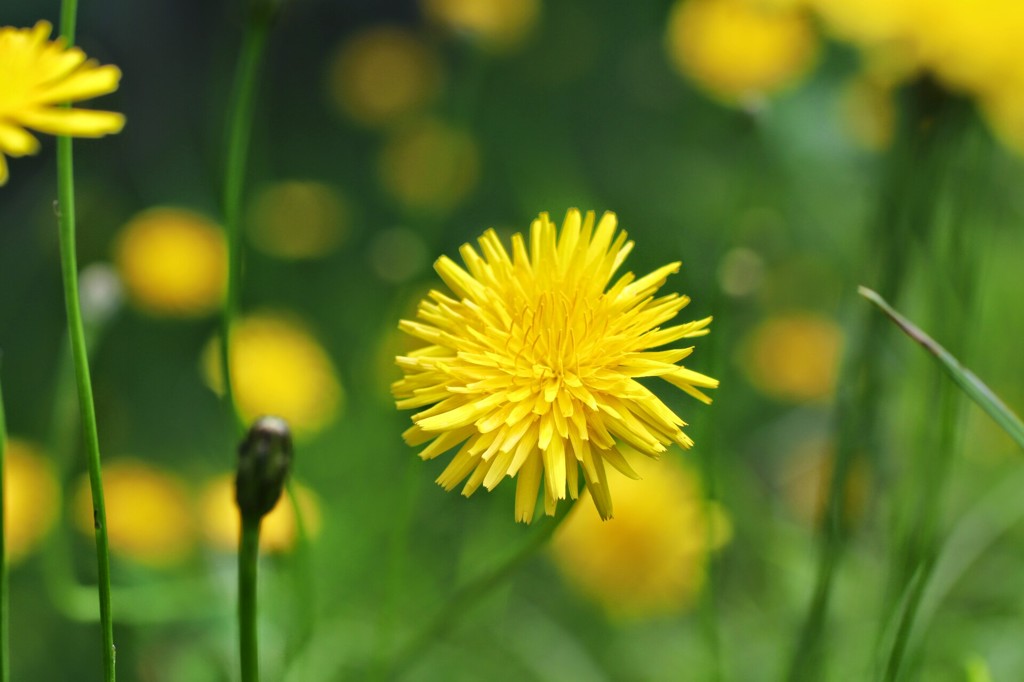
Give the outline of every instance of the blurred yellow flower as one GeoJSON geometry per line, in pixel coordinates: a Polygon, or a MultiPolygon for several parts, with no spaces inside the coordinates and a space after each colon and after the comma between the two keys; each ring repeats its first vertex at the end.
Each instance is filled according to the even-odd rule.
{"type": "Polygon", "coordinates": [[[435,98],[440,88],[442,74],[440,60],[427,43],[414,32],[395,26],[381,26],[360,32],[343,44],[337,51],[331,61],[328,79],[328,91],[335,107],[356,122],[369,127],[379,127],[392,124],[411,114],[421,110],[435,98]]]}
{"type": "Polygon", "coordinates": [[[5,471],[5,541],[8,560],[13,564],[23,559],[45,537],[56,521],[61,502],[60,487],[52,466],[38,448],[29,442],[10,437],[7,441],[5,471]]]}
{"type": "Polygon", "coordinates": [[[1007,87],[985,94],[981,100],[981,111],[987,123],[997,137],[1005,146],[1019,154],[1024,155],[1024,87],[1007,87]]]}
{"type": "Polygon", "coordinates": [[[34,154],[39,150],[39,142],[27,129],[49,134],[82,137],[98,137],[119,132],[124,126],[124,116],[118,113],[59,107],[63,103],[81,101],[113,92],[117,89],[121,75],[120,69],[113,65],[100,66],[94,61],[87,61],[85,53],[77,47],[67,48],[64,39],[49,40],[53,25],[40,20],[33,28],[0,27],[0,74],[4,75],[0,90],[0,186],[6,184],[9,174],[5,155],[16,157],[34,154]]]}
{"type": "Polygon", "coordinates": [[[808,71],[816,58],[818,39],[808,18],[801,10],[749,0],[679,0],[672,9],[667,30],[667,47],[672,64],[683,75],[725,102],[745,104],[777,91],[793,83],[808,71]]]}
{"type": "Polygon", "coordinates": [[[843,331],[836,322],[826,317],[811,313],[793,313],[769,318],[756,327],[741,345],[740,354],[741,365],[752,384],[765,395],[779,400],[794,401],[820,400],[829,397],[834,390],[843,341],[843,331]]]}
{"type": "Polygon", "coordinates": [[[519,45],[530,32],[537,20],[540,8],[539,0],[421,0],[421,4],[427,17],[444,26],[478,40],[485,47],[496,50],[506,50],[519,45]]]}
{"type": "Polygon", "coordinates": [[[346,238],[350,227],[349,208],[339,193],[328,185],[314,181],[292,180],[272,184],[259,191],[249,208],[248,234],[255,247],[268,254],[290,260],[309,259],[325,256],[338,247],[346,238]]]}
{"type": "MultiPolygon", "coordinates": [[[[296,436],[310,435],[321,430],[335,418],[343,398],[343,391],[333,364],[326,352],[309,331],[296,321],[280,315],[259,314],[243,318],[236,324],[232,335],[231,358],[235,398],[245,419],[251,420],[264,415],[275,415],[285,419],[296,436]]],[[[219,393],[222,386],[219,345],[215,337],[207,346],[203,356],[203,369],[206,382],[219,393]]]]}
{"type": "Polygon", "coordinates": [[[830,33],[861,48],[868,69],[876,79],[883,78],[891,85],[906,81],[924,72],[931,75],[951,91],[977,98],[992,128],[1006,144],[1017,150],[1024,148],[1024,118],[1019,94],[1024,84],[1024,45],[1019,38],[1024,32],[1024,5],[1016,0],[979,0],[972,2],[957,0],[808,0],[830,33]]]}
{"type": "MultiPolygon", "coordinates": [[[[204,537],[209,544],[218,549],[228,552],[237,551],[240,528],[240,517],[235,498],[235,474],[226,474],[210,480],[204,487],[200,499],[200,513],[204,537]]],[[[287,552],[294,546],[297,535],[296,519],[290,496],[286,493],[282,495],[274,509],[264,517],[261,524],[260,543],[260,552],[287,552]]],[[[320,503],[315,493],[307,487],[293,482],[302,513],[303,528],[310,539],[318,536],[321,526],[320,503]]]]}
{"type": "MultiPolygon", "coordinates": [[[[195,544],[195,526],[187,487],[177,476],[141,461],[130,459],[120,459],[105,463],[103,470],[104,495],[106,504],[108,539],[112,550],[141,564],[157,568],[170,566],[180,562],[190,554],[195,544]]],[[[88,477],[83,475],[77,486],[73,501],[74,519],[79,530],[90,537],[94,534],[94,525],[91,492],[88,477]]]]}
{"type": "Polygon", "coordinates": [[[177,316],[200,316],[214,312],[220,306],[226,288],[227,254],[223,232],[216,224],[199,214],[180,208],[159,207],[135,215],[124,227],[114,245],[114,259],[130,298],[139,308],[154,315],[177,316]]]}
{"type": "Polygon", "coordinates": [[[410,446],[431,442],[419,455],[428,460],[461,445],[437,482],[449,491],[468,477],[462,493],[468,497],[482,485],[490,491],[506,477],[518,477],[515,508],[516,521],[531,522],[542,478],[545,513],[552,515],[559,499],[577,498],[579,467],[601,517],[612,516],[612,501],[607,485],[606,463],[635,477],[620,450],[627,445],[655,458],[673,442],[687,448],[693,443],[680,428],[686,424],[637,378],[658,376],[705,403],[711,400],[699,389],[717,387],[718,381],[676,364],[691,354],[694,347],[653,351],[678,340],[706,335],[711,318],[661,328],[689,303],[689,297],[671,294],[655,298],[656,292],[681,265],[676,261],[638,279],[631,272],[612,279],[633,247],[612,213],[605,213],[599,222],[575,209],[568,211],[560,233],[544,212],[532,223],[528,242],[519,232],[513,236],[511,257],[492,228],[478,239],[483,257],[468,243],[460,251],[466,270],[444,255],[435,262],[435,269],[456,297],[434,290],[419,304],[418,321],[401,320],[400,329],[430,344],[396,359],[405,376],[392,386],[399,409],[427,408],[411,417],[415,424],[402,435],[410,446]]]}
{"type": "Polygon", "coordinates": [[[726,544],[731,538],[731,525],[724,511],[704,499],[697,476],[673,456],[656,461],[643,457],[634,458],[643,481],[632,481],[620,476],[614,476],[615,518],[606,523],[587,509],[575,508],[553,538],[550,547],[557,565],[568,582],[598,603],[612,616],[638,618],[674,613],[691,606],[704,584],[706,562],[710,552],[726,544]]]}
{"type": "Polygon", "coordinates": [[[382,184],[389,193],[407,207],[418,210],[443,211],[455,207],[474,187],[478,177],[479,157],[477,144],[467,132],[454,128],[435,120],[423,120],[398,131],[386,144],[382,150],[378,169],[382,184]]]}
{"type": "Polygon", "coordinates": [[[856,45],[883,45],[903,42],[915,19],[920,19],[927,8],[924,4],[942,0],[807,0],[807,4],[823,19],[826,29],[838,38],[856,45]]]}

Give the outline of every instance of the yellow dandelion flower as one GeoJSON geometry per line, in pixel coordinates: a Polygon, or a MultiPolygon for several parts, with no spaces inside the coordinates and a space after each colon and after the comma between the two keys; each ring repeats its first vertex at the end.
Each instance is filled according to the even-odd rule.
{"type": "MultiPolygon", "coordinates": [[[[247,422],[263,415],[274,415],[284,418],[297,436],[311,435],[328,425],[335,417],[343,398],[343,391],[333,364],[323,347],[301,324],[286,317],[272,314],[259,314],[244,318],[237,323],[232,334],[231,360],[235,398],[247,422]]],[[[222,387],[219,342],[214,337],[207,346],[203,358],[203,370],[206,381],[218,393],[222,387]]]]}
{"type": "Polygon", "coordinates": [[[536,22],[540,8],[538,0],[422,0],[421,4],[426,15],[434,21],[454,31],[463,33],[480,41],[483,46],[498,51],[510,49],[520,44],[530,32],[536,22]]]}
{"type": "Polygon", "coordinates": [[[410,114],[423,109],[437,95],[442,79],[442,71],[440,59],[427,43],[413,32],[403,28],[392,26],[379,26],[359,33],[340,47],[331,62],[328,78],[328,92],[336,108],[354,121],[368,127],[378,127],[390,125],[410,114]]]}
{"type": "Polygon", "coordinates": [[[184,317],[205,315],[217,310],[225,294],[227,273],[227,250],[222,230],[213,222],[201,215],[185,209],[162,207],[147,210],[135,216],[124,227],[114,245],[114,259],[130,298],[138,307],[152,314],[184,317]]]}
{"type": "MultiPolygon", "coordinates": [[[[226,474],[210,480],[204,487],[200,499],[200,514],[204,537],[210,545],[224,551],[233,552],[237,550],[239,538],[240,516],[235,499],[235,474],[226,474]]],[[[293,548],[298,533],[294,509],[289,495],[284,493],[272,511],[265,515],[261,523],[260,552],[285,552],[293,548]]],[[[308,488],[298,483],[293,483],[302,513],[303,527],[308,537],[315,538],[319,533],[321,526],[320,502],[316,494],[308,488]]]]}
{"type": "MultiPolygon", "coordinates": [[[[105,464],[103,474],[108,536],[112,550],[141,564],[158,568],[174,565],[188,556],[195,544],[195,528],[187,487],[178,477],[146,463],[132,459],[120,459],[105,464]]],[[[86,476],[79,481],[73,500],[74,519],[79,530],[91,537],[95,530],[90,485],[86,476]]]]}
{"type": "Polygon", "coordinates": [[[0,73],[4,76],[0,91],[0,186],[6,184],[9,174],[5,155],[16,157],[34,154],[39,150],[39,142],[27,129],[54,135],[82,137],[98,137],[119,132],[124,126],[124,117],[119,113],[66,108],[59,106],[64,103],[81,101],[113,92],[117,89],[121,75],[120,69],[111,65],[100,66],[94,61],[87,61],[85,53],[77,47],[68,48],[63,39],[51,40],[52,24],[41,20],[32,28],[0,27],[0,73]]]}
{"type": "Polygon", "coordinates": [[[615,477],[616,516],[606,524],[595,515],[582,509],[573,510],[552,540],[550,548],[557,565],[569,583],[602,606],[609,615],[622,618],[640,618],[677,612],[691,606],[704,584],[706,562],[710,552],[726,544],[731,537],[731,525],[725,512],[704,500],[699,480],[690,469],[669,458],[657,461],[636,457],[637,470],[645,477],[642,483],[615,477]]]}
{"type": "Polygon", "coordinates": [[[1022,73],[1019,81],[1004,82],[1001,87],[986,92],[980,98],[980,109],[988,125],[1002,144],[1018,154],[1024,155],[1024,73],[1022,73]]]}
{"type": "Polygon", "coordinates": [[[667,31],[667,46],[672,63],[679,72],[716,96],[730,103],[743,102],[770,94],[791,84],[808,71],[815,59],[818,47],[818,39],[808,18],[797,9],[758,3],[751,0],[680,0],[672,10],[667,31]]]}
{"type": "Polygon", "coordinates": [[[791,401],[820,400],[830,396],[836,384],[838,367],[843,341],[843,331],[836,322],[826,317],[811,313],[792,313],[767,319],[754,329],[741,346],[740,355],[741,364],[749,379],[762,393],[776,399],[791,401]]]}
{"type": "Polygon", "coordinates": [[[839,38],[863,46],[876,46],[903,42],[915,23],[922,18],[933,0],[807,0],[809,4],[824,22],[827,30],[839,38]]]}
{"type": "Polygon", "coordinates": [[[718,381],[676,364],[694,349],[652,350],[673,342],[707,334],[711,317],[663,328],[690,300],[677,294],[654,297],[666,278],[680,269],[674,262],[638,279],[631,272],[612,279],[633,247],[625,232],[618,231],[615,213],[605,213],[595,227],[595,215],[568,211],[560,233],[545,212],[532,222],[528,243],[519,233],[513,236],[511,257],[492,228],[479,239],[483,257],[468,243],[460,249],[466,270],[447,257],[438,259],[434,267],[456,297],[434,290],[419,304],[418,321],[401,320],[400,329],[430,344],[396,359],[405,376],[392,386],[399,409],[428,408],[412,416],[414,425],[402,435],[410,446],[431,442],[419,455],[428,460],[461,445],[437,482],[449,491],[468,477],[462,492],[467,497],[481,486],[491,490],[505,477],[518,476],[514,517],[519,521],[531,522],[542,478],[546,514],[553,515],[558,500],[578,496],[579,467],[601,517],[613,515],[605,464],[636,477],[620,450],[627,445],[656,458],[673,442],[687,448],[693,444],[680,428],[686,424],[638,379],[657,376],[705,403],[711,400],[699,389],[717,387],[718,381]]]}
{"type": "Polygon", "coordinates": [[[53,468],[37,447],[21,439],[11,438],[7,441],[5,469],[5,541],[8,560],[13,564],[24,558],[52,528],[57,518],[61,499],[60,488],[53,468]]]}

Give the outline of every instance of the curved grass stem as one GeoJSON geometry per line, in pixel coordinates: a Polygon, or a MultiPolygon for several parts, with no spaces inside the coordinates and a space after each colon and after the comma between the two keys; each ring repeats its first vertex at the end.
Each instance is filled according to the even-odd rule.
{"type": "MultiPolygon", "coordinates": [[[[57,138],[57,172],[59,237],[64,295],[81,418],[87,454],[87,464],[92,497],[98,572],[98,594],[103,646],[102,656],[105,682],[113,682],[115,678],[115,652],[110,592],[110,567],[105,504],[102,480],[100,450],[84,329],[79,298],[76,247],[75,197],[72,142],[71,138],[62,136],[57,138]]],[[[62,0],[61,17],[61,34],[69,46],[74,44],[78,0],[62,0]]]]}
{"type": "Polygon", "coordinates": [[[236,69],[232,97],[229,110],[228,141],[222,203],[225,230],[228,244],[228,280],[222,318],[222,330],[220,340],[221,370],[225,402],[234,422],[237,436],[243,435],[248,428],[238,408],[232,383],[230,350],[233,327],[241,309],[242,251],[241,223],[240,218],[254,110],[255,94],[258,76],[272,19],[264,13],[253,11],[247,21],[236,69]]]}

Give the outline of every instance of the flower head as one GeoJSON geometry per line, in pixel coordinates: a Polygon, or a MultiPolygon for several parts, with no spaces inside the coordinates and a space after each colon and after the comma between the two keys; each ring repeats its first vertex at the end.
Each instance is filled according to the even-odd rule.
{"type": "MultiPolygon", "coordinates": [[[[196,530],[191,508],[188,487],[179,477],[139,460],[125,458],[104,464],[103,476],[107,511],[107,528],[110,545],[114,551],[143,565],[159,568],[173,566],[187,558],[195,544],[196,530]]],[[[90,486],[87,476],[82,476],[78,483],[72,503],[77,527],[84,535],[94,534],[94,518],[90,486]]]]}
{"type": "Polygon", "coordinates": [[[124,124],[124,116],[118,113],[64,108],[59,104],[87,99],[116,91],[121,75],[120,69],[111,65],[100,66],[94,61],[87,61],[85,53],[77,47],[68,48],[63,39],[49,40],[52,29],[51,23],[40,21],[31,30],[0,26],[0,73],[4,76],[0,90],[0,185],[5,184],[9,175],[4,155],[18,157],[37,153],[40,143],[27,129],[49,134],[82,137],[98,137],[119,132],[124,124]]]}
{"type": "Polygon", "coordinates": [[[741,345],[739,362],[752,383],[764,394],[776,399],[795,402],[827,399],[835,389],[843,341],[843,330],[833,319],[813,313],[789,313],[768,318],[756,327],[741,345]]]}
{"type": "Polygon", "coordinates": [[[339,48],[331,64],[328,85],[329,93],[336,108],[354,121],[367,127],[388,127],[425,108],[438,94],[442,81],[442,67],[439,57],[426,40],[412,31],[395,26],[378,26],[358,33],[339,48]]]}
{"type": "MultiPolygon", "coordinates": [[[[335,419],[344,400],[344,391],[331,358],[310,331],[297,320],[279,314],[261,313],[242,318],[235,327],[231,337],[231,369],[236,400],[242,416],[248,421],[267,414],[278,415],[287,421],[297,439],[319,433],[335,419]]],[[[206,381],[216,392],[222,391],[220,348],[215,337],[207,345],[202,360],[202,367],[206,381]]]]}
{"type": "Polygon", "coordinates": [[[540,12],[540,3],[536,0],[420,0],[425,14],[436,22],[479,42],[483,47],[495,51],[508,50],[522,43],[536,23],[540,12]]]}
{"type": "Polygon", "coordinates": [[[227,279],[227,249],[222,229],[212,221],[200,214],[184,209],[159,206],[137,214],[126,224],[116,241],[114,258],[133,303],[153,315],[181,317],[201,316],[214,312],[223,301],[227,279]]]}
{"type": "Polygon", "coordinates": [[[677,70],[712,94],[729,103],[747,103],[780,90],[793,83],[809,70],[816,56],[818,39],[808,18],[799,9],[746,0],[679,0],[672,10],[666,35],[669,57],[677,70]]]}
{"type": "Polygon", "coordinates": [[[728,542],[731,535],[730,519],[724,510],[705,499],[697,475],[673,456],[657,462],[637,457],[636,467],[646,480],[641,484],[612,474],[617,506],[615,520],[603,524],[593,515],[574,510],[552,539],[551,548],[556,564],[568,582],[602,606],[608,614],[623,618],[639,618],[676,612],[692,605],[703,586],[708,555],[728,542]]]}
{"type": "Polygon", "coordinates": [[[34,549],[56,523],[61,501],[61,491],[57,477],[49,461],[37,446],[21,439],[11,438],[7,442],[5,469],[6,482],[4,508],[5,514],[4,523],[7,558],[12,564],[20,561],[34,549]]]}
{"type": "Polygon", "coordinates": [[[412,416],[414,425],[403,434],[408,445],[430,443],[419,455],[426,460],[461,446],[437,482],[449,490],[468,478],[462,493],[470,496],[481,485],[492,490],[505,476],[517,477],[515,519],[531,522],[542,478],[546,513],[553,514],[559,499],[577,498],[579,470],[601,516],[609,519],[613,508],[607,485],[606,463],[634,478],[635,474],[619,450],[624,444],[655,458],[673,442],[687,448],[693,444],[680,428],[686,424],[638,379],[658,376],[705,403],[711,401],[700,389],[717,387],[718,381],[676,364],[694,349],[652,350],[670,343],[708,333],[709,318],[663,328],[690,300],[677,294],[654,297],[668,275],[679,271],[678,261],[638,279],[630,272],[611,281],[634,245],[617,228],[616,215],[607,212],[595,225],[595,215],[572,209],[567,214],[560,235],[545,212],[532,223],[528,243],[520,233],[513,236],[511,257],[493,229],[478,239],[483,255],[467,243],[460,250],[466,269],[444,256],[434,266],[456,297],[434,290],[419,304],[418,321],[402,320],[399,328],[430,344],[396,359],[405,376],[392,386],[399,409],[428,408],[412,416]]]}

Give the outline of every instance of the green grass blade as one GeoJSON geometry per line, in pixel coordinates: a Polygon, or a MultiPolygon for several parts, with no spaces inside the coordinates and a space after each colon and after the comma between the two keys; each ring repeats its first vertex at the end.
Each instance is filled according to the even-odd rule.
{"type": "Polygon", "coordinates": [[[937,359],[954,382],[1000,426],[1020,447],[1024,450],[1024,424],[1002,400],[983,382],[972,372],[961,364],[954,356],[923,331],[891,307],[877,292],[862,286],[858,288],[860,294],[880,308],[900,329],[937,359]]]}

